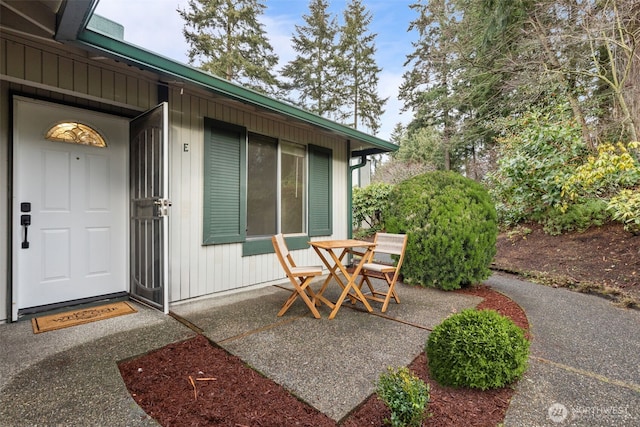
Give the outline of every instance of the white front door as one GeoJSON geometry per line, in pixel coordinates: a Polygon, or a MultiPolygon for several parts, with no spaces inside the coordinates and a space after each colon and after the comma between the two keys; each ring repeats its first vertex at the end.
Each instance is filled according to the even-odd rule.
{"type": "Polygon", "coordinates": [[[85,110],[23,98],[14,98],[13,165],[13,303],[13,319],[17,320],[19,310],[120,292],[128,292],[128,124],[128,120],[85,110]],[[75,122],[84,124],[97,131],[105,139],[106,147],[101,148],[86,145],[47,140],[44,136],[51,127],[62,122],[75,122]]]}

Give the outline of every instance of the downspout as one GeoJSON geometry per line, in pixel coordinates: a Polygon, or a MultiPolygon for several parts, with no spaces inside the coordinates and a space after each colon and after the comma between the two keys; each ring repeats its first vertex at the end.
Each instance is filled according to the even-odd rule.
{"type": "Polygon", "coordinates": [[[347,192],[348,202],[348,237],[350,240],[353,236],[353,223],[352,192],[353,171],[365,166],[367,162],[367,155],[360,155],[360,163],[353,165],[350,164],[351,156],[351,141],[347,139],[347,148],[349,161],[348,186],[347,192]]]}

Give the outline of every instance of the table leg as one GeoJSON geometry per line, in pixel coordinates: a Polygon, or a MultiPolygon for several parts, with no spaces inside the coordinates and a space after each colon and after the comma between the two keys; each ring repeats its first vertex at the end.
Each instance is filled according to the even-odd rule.
{"type": "Polygon", "coordinates": [[[327,259],[318,248],[314,247],[318,255],[329,271],[329,275],[325,280],[318,294],[322,295],[327,287],[332,278],[336,280],[340,287],[344,290],[346,286],[342,281],[338,274],[339,266],[342,265],[341,261],[344,256],[349,251],[345,248],[339,257],[338,256],[336,262],[336,257],[332,249],[326,249],[326,251],[330,253],[332,258],[334,261],[333,266],[327,259]]]}
{"type": "Polygon", "coordinates": [[[329,316],[329,319],[333,319],[336,315],[342,303],[352,287],[357,297],[365,306],[368,312],[372,312],[373,310],[366,298],[355,283],[364,262],[367,258],[367,256],[363,256],[363,257],[352,275],[348,273],[341,261],[342,256],[344,256],[344,251],[340,258],[336,257],[332,250],[330,253],[337,266],[348,281],[346,286],[343,287],[343,290],[338,300],[336,301],[335,306],[329,316]]]}
{"type": "Polygon", "coordinates": [[[335,271],[337,270],[337,265],[332,267],[328,261],[322,253],[318,248],[314,246],[313,248],[325,266],[327,266],[329,273],[328,277],[325,280],[319,291],[315,293],[315,299],[328,306],[333,309],[335,306],[335,304],[328,300],[323,294],[332,278],[332,277],[336,279],[342,288],[344,287],[335,271]]]}

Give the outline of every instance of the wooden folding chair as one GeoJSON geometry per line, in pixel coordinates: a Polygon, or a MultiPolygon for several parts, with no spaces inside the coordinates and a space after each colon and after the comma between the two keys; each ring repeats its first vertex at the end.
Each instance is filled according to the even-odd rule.
{"type": "Polygon", "coordinates": [[[316,307],[316,295],[309,286],[314,277],[322,274],[322,266],[296,266],[296,265],[289,251],[284,238],[283,234],[278,234],[272,237],[272,242],[279,261],[283,268],[287,276],[293,285],[294,289],[291,295],[285,302],[277,316],[282,316],[299,296],[302,299],[311,311],[315,318],[321,317],[316,307]]]}
{"type": "Polygon", "coordinates": [[[395,287],[403,260],[407,242],[407,235],[402,234],[376,233],[375,240],[376,245],[370,259],[364,264],[360,273],[361,279],[358,286],[361,289],[365,281],[371,291],[371,295],[365,293],[365,297],[371,300],[383,303],[381,312],[386,312],[391,297],[393,297],[397,304],[401,302],[396,292],[395,287]],[[398,255],[399,259],[395,265],[384,264],[375,262],[377,254],[398,255]],[[387,292],[375,289],[370,280],[371,277],[385,280],[388,287],[387,292]]]}

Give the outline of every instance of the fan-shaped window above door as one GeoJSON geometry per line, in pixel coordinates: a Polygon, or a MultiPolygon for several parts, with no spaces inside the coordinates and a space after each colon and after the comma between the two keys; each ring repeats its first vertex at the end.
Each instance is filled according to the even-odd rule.
{"type": "Polygon", "coordinates": [[[48,140],[89,146],[101,148],[105,148],[107,145],[104,139],[98,131],[87,125],[76,122],[61,122],[50,128],[45,137],[48,140]]]}

